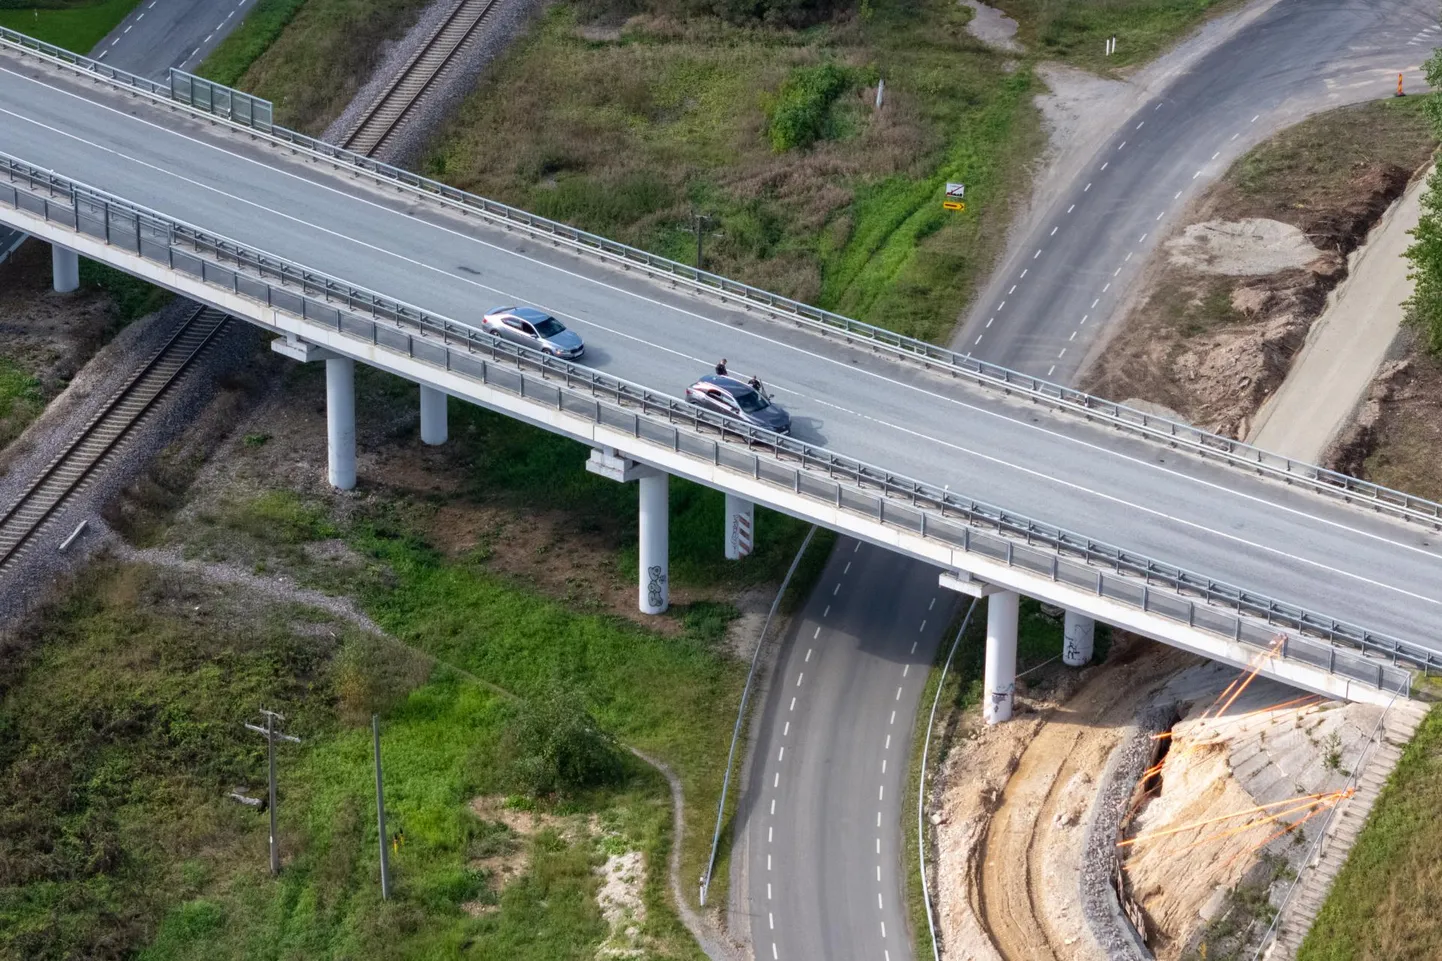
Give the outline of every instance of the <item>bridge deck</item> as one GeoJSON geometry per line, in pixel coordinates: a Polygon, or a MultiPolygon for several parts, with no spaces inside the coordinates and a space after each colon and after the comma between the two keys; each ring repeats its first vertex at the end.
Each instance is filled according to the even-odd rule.
{"type": "Polygon", "coordinates": [[[796,437],[1261,593],[1442,650],[1432,624],[1442,606],[1442,550],[1436,534],[1022,403],[684,292],[456,214],[411,194],[391,191],[215,125],[3,53],[0,57],[0,142],[5,152],[196,225],[466,323],[491,306],[520,302],[541,305],[584,334],[588,344],[587,364],[674,395],[723,355],[734,369],[759,375],[794,416],[796,437]]]}

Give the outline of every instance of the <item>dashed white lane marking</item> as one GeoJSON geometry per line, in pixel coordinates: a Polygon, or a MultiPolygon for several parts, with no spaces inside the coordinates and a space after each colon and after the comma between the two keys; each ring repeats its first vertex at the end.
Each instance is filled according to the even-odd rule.
{"type": "Polygon", "coordinates": [[[1109,164],[1109,162],[1104,162],[1101,168],[1099,168],[1103,171],[1106,169],[1109,164]]]}
{"type": "Polygon", "coordinates": [[[767,900],[773,900],[772,890],[772,886],[770,882],[767,882],[767,900]]]}
{"type": "Polygon", "coordinates": [[[804,676],[804,672],[798,673],[798,679],[796,685],[797,687],[801,686],[804,676]]]}
{"type": "Polygon", "coordinates": [[[1123,141],[1119,146],[1117,149],[1119,151],[1124,148],[1127,142],[1123,141]]]}
{"type": "Polygon", "coordinates": [[[1255,123],[1259,118],[1260,114],[1258,114],[1253,117],[1250,122],[1255,123]]]}
{"type": "Polygon", "coordinates": [[[772,870],[772,857],[769,853],[767,856],[767,870],[770,871],[772,870]]]}
{"type": "Polygon", "coordinates": [[[1200,169],[1194,173],[1192,179],[1195,180],[1200,176],[1203,171],[1200,169]]]}
{"type": "Polygon", "coordinates": [[[933,610],[936,600],[934,596],[930,602],[928,606],[928,611],[933,610]]]}
{"type": "Polygon", "coordinates": [[[774,777],[773,786],[774,789],[779,787],[779,772],[776,772],[774,777]]]}
{"type": "Polygon", "coordinates": [[[1093,184],[1089,182],[1084,188],[1084,193],[1088,191],[1092,185],[1093,184]]]}
{"type": "MultiPolygon", "coordinates": [[[[804,660],[805,663],[809,663],[811,657],[814,650],[815,649],[809,648],[807,654],[804,660]]],[[[819,634],[819,627],[818,632],[819,634]]]]}
{"type": "Polygon", "coordinates": [[[1059,226],[1054,226],[1049,236],[1055,236],[1059,229],[1059,226]]]}
{"type": "Polygon", "coordinates": [[[1007,293],[1008,296],[1012,295],[1017,288],[1017,284],[1013,284],[1007,293]]]}
{"type": "MultiPolygon", "coordinates": [[[[1124,259],[1124,262],[1129,262],[1132,256],[1132,252],[1128,252],[1128,253],[1124,259]]],[[[1146,234],[1143,234],[1137,243],[1140,243],[1145,240],[1146,234]]]]}
{"type": "Polygon", "coordinates": [[[876,867],[876,878],[879,884],[881,880],[881,868],[879,864],[876,867]]]}
{"type": "Polygon", "coordinates": [[[1085,314],[1079,323],[1079,326],[1085,324],[1089,318],[1089,314],[1085,314]]]}
{"type": "Polygon", "coordinates": [[[1165,211],[1162,211],[1157,215],[1156,220],[1159,221],[1161,220],[1165,213],[1165,211]]]}
{"type": "Polygon", "coordinates": [[[883,911],[883,903],[882,896],[880,892],[878,892],[878,909],[883,911]]]}
{"type": "Polygon", "coordinates": [[[893,710],[891,713],[889,723],[894,725],[896,716],[896,712],[893,710]]]}
{"type": "Polygon", "coordinates": [[[850,572],[849,571],[852,561],[848,561],[845,566],[843,573],[843,575],[850,572]]]}
{"type": "Polygon", "coordinates": [[[1183,191],[1179,190],[1174,196],[1174,200],[1175,200],[1179,199],[1183,191]]]}
{"type": "Polygon", "coordinates": [[[1121,268],[1119,266],[1114,272],[1114,277],[1116,277],[1121,272],[1121,268]]]}
{"type": "Polygon", "coordinates": [[[133,28],[134,24],[132,24],[127,26],[123,32],[123,34],[128,34],[133,28]]]}
{"type": "Polygon", "coordinates": [[[784,723],[783,733],[783,737],[789,736],[789,720],[784,723]]]}
{"type": "MultiPolygon", "coordinates": [[[[1141,236],[1138,241],[1139,244],[1145,241],[1145,240],[1148,235],[1149,234],[1144,232],[1141,236]]],[[[1130,257],[1130,254],[1127,255],[1130,257]]]]}
{"type": "Polygon", "coordinates": [[[916,651],[919,642],[913,642],[912,648],[910,653],[914,654],[916,651]]]}
{"type": "Polygon", "coordinates": [[[1069,214],[1073,211],[1076,206],[1074,202],[1068,209],[1066,212],[1069,214]]]}
{"type": "Polygon", "coordinates": [[[1164,103],[1158,102],[1154,108],[1154,111],[1159,110],[1160,110],[1164,103]]]}
{"type": "Polygon", "coordinates": [[[772,912],[768,912],[768,918],[769,928],[774,931],[774,915],[772,912]]]}
{"type": "Polygon", "coordinates": [[[96,60],[103,60],[110,50],[108,48],[103,51],[97,56],[96,60]]]}
{"type": "Polygon", "coordinates": [[[989,329],[995,319],[994,315],[993,317],[989,318],[985,327],[989,329]]]}
{"type": "Polygon", "coordinates": [[[886,737],[884,749],[889,750],[891,742],[891,736],[889,733],[886,737]]]}
{"type": "Polygon", "coordinates": [[[1002,300],[997,309],[999,313],[1004,307],[1007,301],[1002,300]]]}
{"type": "Polygon", "coordinates": [[[882,921],[880,927],[881,925],[881,935],[884,940],[886,936],[885,922],[882,921]]]}
{"type": "Polygon", "coordinates": [[[1143,120],[1138,123],[1135,129],[1139,130],[1144,125],[1145,121],[1143,120]]]}
{"type": "Polygon", "coordinates": [[[1099,302],[1099,298],[1096,298],[1091,306],[1092,309],[1095,309],[1099,302]]]}
{"type": "Polygon", "coordinates": [[[857,541],[853,549],[853,553],[859,551],[860,543],[860,541],[857,541]]]}
{"type": "Polygon", "coordinates": [[[834,597],[839,591],[840,583],[838,582],[835,586],[833,592],[834,597]]]}
{"type": "Polygon", "coordinates": [[[772,843],[774,836],[774,826],[768,826],[768,843],[772,843]]]}
{"type": "Polygon", "coordinates": [[[1233,141],[1237,139],[1239,135],[1239,133],[1234,133],[1230,139],[1231,140],[1233,141]]]}
{"type": "Polygon", "coordinates": [[[1024,279],[1029,269],[1030,268],[1024,268],[1019,276],[1019,279],[1024,279]]]}
{"type": "Polygon", "coordinates": [[[778,762],[781,762],[784,758],[784,752],[785,748],[783,744],[780,748],[778,752],[778,762]]]}
{"type": "Polygon", "coordinates": [[[1034,259],[1038,258],[1043,250],[1039,247],[1034,254],[1034,259]]]}
{"type": "Polygon", "coordinates": [[[897,690],[896,700],[899,701],[901,697],[903,689],[900,685],[897,690]]]}
{"type": "Polygon", "coordinates": [[[879,785],[879,800],[884,799],[884,785],[879,785]]]}
{"type": "Polygon", "coordinates": [[[797,699],[793,696],[790,706],[789,710],[794,711],[796,704],[797,699]]]}
{"type": "MultiPolygon", "coordinates": [[[[813,637],[813,639],[817,639],[819,636],[820,626],[818,625],[815,630],[813,637]]],[[[808,651],[807,659],[809,660],[810,652],[808,651]]]]}
{"type": "Polygon", "coordinates": [[[984,335],[979,335],[974,343],[974,346],[980,343],[984,335]]]}
{"type": "Polygon", "coordinates": [[[924,619],[923,620],[920,625],[919,629],[919,633],[924,632],[927,621],[928,620],[924,619]]]}
{"type": "MultiPolygon", "coordinates": [[[[875,844],[876,842],[876,851],[879,855],[881,843],[880,838],[877,838],[875,844]]],[[[878,826],[879,828],[881,815],[878,811],[878,826]]]]}
{"type": "Polygon", "coordinates": [[[881,768],[882,774],[885,774],[887,762],[885,758],[882,759],[882,764],[881,768]]]}
{"type": "Polygon", "coordinates": [[[1077,332],[1073,331],[1069,338],[1069,341],[1074,341],[1077,332]]]}
{"type": "Polygon", "coordinates": [[[1066,352],[1067,348],[1063,348],[1059,354],[1057,359],[1062,359],[1066,352]]]}
{"type": "Polygon", "coordinates": [[[823,613],[823,619],[829,615],[830,605],[827,605],[823,613]]]}
{"type": "Polygon", "coordinates": [[[908,675],[909,671],[909,665],[904,665],[903,674],[904,679],[908,675]]]}
{"type": "Polygon", "coordinates": [[[1220,155],[1220,151],[1216,151],[1213,155],[1211,159],[1214,160],[1220,155]]]}
{"type": "Polygon", "coordinates": [[[778,961],[779,956],[778,956],[776,944],[773,942],[771,946],[772,948],[773,961],[778,961]]]}
{"type": "Polygon", "coordinates": [[[1110,286],[1110,282],[1109,282],[1104,286],[1103,290],[1103,294],[1106,293],[1110,286]]]}
{"type": "Polygon", "coordinates": [[[1047,377],[1051,377],[1055,369],[1056,365],[1053,364],[1048,370],[1047,377]]]}
{"type": "Polygon", "coordinates": [[[774,797],[771,801],[771,806],[770,811],[771,815],[775,815],[776,800],[774,797]]]}

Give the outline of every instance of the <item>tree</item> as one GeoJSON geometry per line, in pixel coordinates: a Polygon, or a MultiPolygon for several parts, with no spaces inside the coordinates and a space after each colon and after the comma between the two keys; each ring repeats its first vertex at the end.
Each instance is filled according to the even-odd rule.
{"type": "MultiPolygon", "coordinates": [[[[1425,194],[1421,200],[1422,213],[1417,227],[1410,231],[1415,240],[1405,253],[1412,267],[1409,277],[1414,283],[1414,292],[1405,305],[1409,321],[1421,329],[1428,351],[1442,354],[1442,168],[1436,168],[1429,176],[1425,194]]],[[[1424,67],[1429,82],[1435,88],[1442,80],[1442,49],[1430,56],[1424,67]]],[[[1433,97],[1426,102],[1426,111],[1437,137],[1442,140],[1442,103],[1433,97]]]]}
{"type": "Polygon", "coordinates": [[[556,686],[521,703],[512,721],[508,736],[511,756],[511,773],[517,787],[535,796],[571,793],[585,788],[614,782],[622,772],[620,749],[613,735],[603,729],[585,707],[579,694],[567,688],[556,686]]]}

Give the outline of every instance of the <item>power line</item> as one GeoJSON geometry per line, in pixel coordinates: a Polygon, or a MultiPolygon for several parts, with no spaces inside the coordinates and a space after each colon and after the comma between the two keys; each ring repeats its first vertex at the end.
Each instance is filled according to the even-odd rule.
{"type": "MultiPolygon", "coordinates": [[[[297,744],[301,743],[300,738],[278,731],[277,722],[282,722],[286,719],[277,712],[262,709],[260,712],[264,718],[264,727],[246,722],[244,726],[248,729],[266,736],[268,753],[269,845],[270,868],[273,876],[278,876],[280,868],[277,832],[277,806],[275,745],[277,740],[282,740],[297,744]]],[[[231,794],[243,803],[250,803],[251,800],[231,794]]]]}

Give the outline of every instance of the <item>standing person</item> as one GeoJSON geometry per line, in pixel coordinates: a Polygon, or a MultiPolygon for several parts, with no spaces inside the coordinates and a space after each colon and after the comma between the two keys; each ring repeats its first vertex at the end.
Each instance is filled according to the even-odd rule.
{"type": "Polygon", "coordinates": [[[716,365],[715,370],[717,376],[728,376],[727,367],[727,359],[723,357],[716,365]]]}

